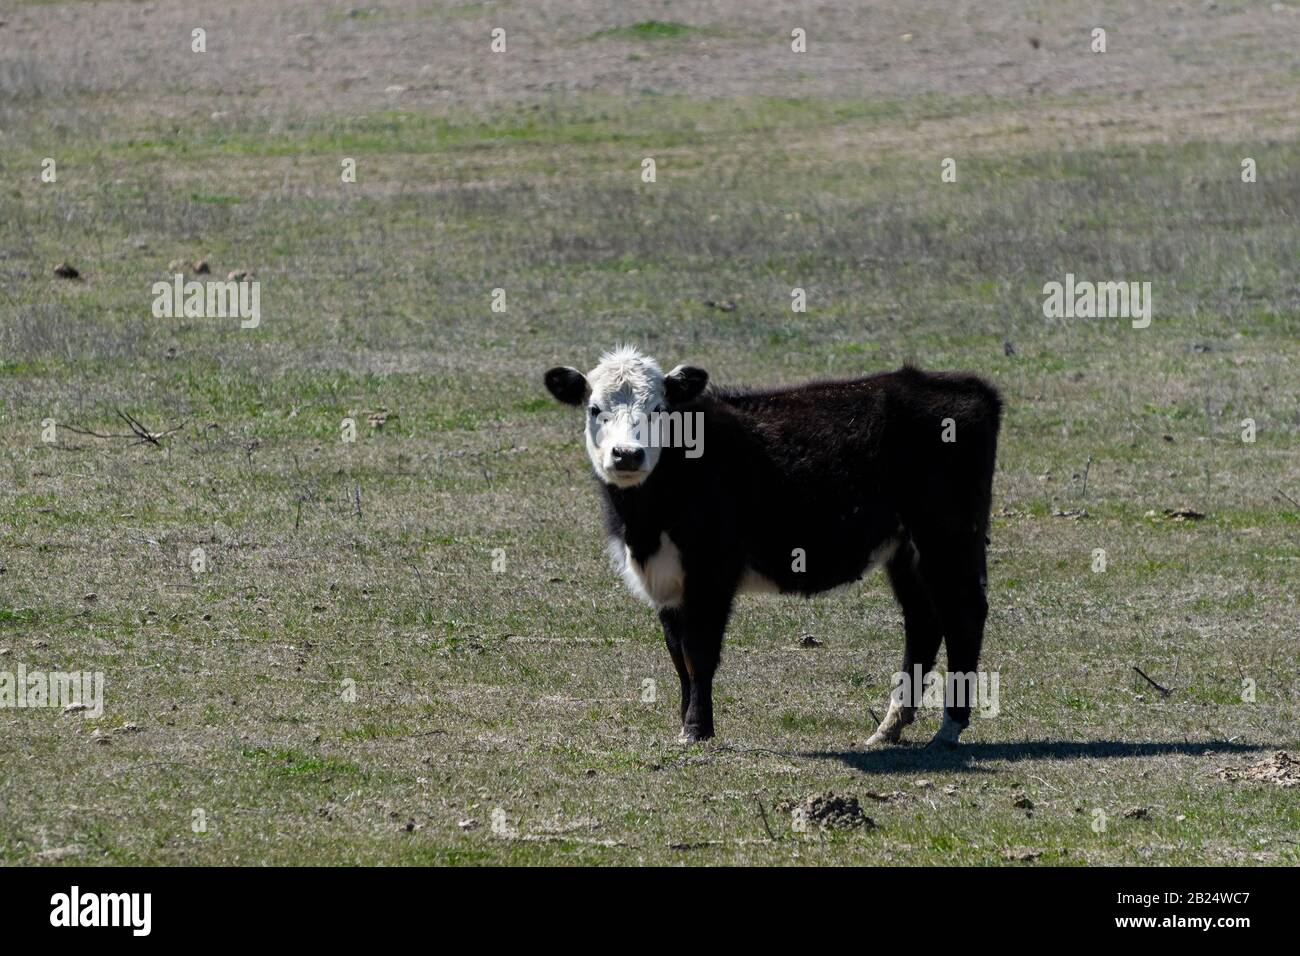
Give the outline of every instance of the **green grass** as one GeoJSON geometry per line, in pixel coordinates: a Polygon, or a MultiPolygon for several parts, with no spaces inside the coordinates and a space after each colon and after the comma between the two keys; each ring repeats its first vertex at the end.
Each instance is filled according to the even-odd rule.
{"type": "Polygon", "coordinates": [[[605,29],[592,34],[590,39],[652,40],[673,39],[693,35],[699,35],[709,31],[674,21],[649,20],[622,27],[605,29]]]}
{"type": "MultiPolygon", "coordinates": [[[[60,168],[81,171],[88,165],[112,161],[137,163],[154,162],[173,170],[179,158],[191,166],[243,156],[258,159],[293,156],[316,159],[322,155],[359,156],[443,155],[450,153],[487,157],[512,146],[580,146],[606,153],[621,148],[718,148],[716,136],[753,137],[834,128],[843,123],[907,123],[975,115],[1005,106],[1005,101],[976,95],[949,96],[926,93],[911,97],[861,96],[830,100],[801,97],[748,96],[719,100],[696,100],[674,94],[631,99],[594,94],[577,100],[549,100],[523,105],[503,105],[488,115],[462,110],[443,115],[395,109],[342,117],[232,117],[219,124],[196,122],[180,124],[145,116],[127,123],[101,126],[91,135],[68,136],[68,129],[31,118],[40,135],[18,142],[8,161],[39,161],[53,139],[59,144],[60,168]]],[[[532,168],[519,153],[508,156],[517,174],[532,168]]],[[[220,197],[195,194],[192,201],[220,201],[220,197]]],[[[1076,100],[1058,97],[1050,102],[1062,106],[1076,100]]],[[[362,164],[359,180],[374,175],[362,164]]]]}

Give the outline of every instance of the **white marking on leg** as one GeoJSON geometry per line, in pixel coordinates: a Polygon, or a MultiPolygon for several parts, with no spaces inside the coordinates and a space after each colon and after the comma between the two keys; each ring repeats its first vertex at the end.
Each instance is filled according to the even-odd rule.
{"type": "Polygon", "coordinates": [[[885,716],[875,733],[865,742],[869,747],[882,743],[894,743],[900,740],[904,728],[914,720],[915,709],[911,707],[904,707],[898,696],[891,693],[889,707],[885,716]]]}
{"type": "Polygon", "coordinates": [[[943,720],[939,730],[931,741],[930,745],[940,745],[948,747],[954,747],[958,745],[960,733],[965,729],[963,725],[957,723],[945,709],[943,720]]]}

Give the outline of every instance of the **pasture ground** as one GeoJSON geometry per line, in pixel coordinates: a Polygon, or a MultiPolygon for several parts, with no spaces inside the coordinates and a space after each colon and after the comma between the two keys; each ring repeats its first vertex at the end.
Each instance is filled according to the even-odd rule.
{"type": "Polygon", "coordinates": [[[1216,774],[1297,747],[1300,501],[1300,82],[1296,2],[820,4],[812,17],[782,3],[377,3],[364,7],[263,0],[250,4],[18,3],[0,20],[0,669],[103,671],[104,716],[0,709],[0,862],[29,863],[418,863],[1297,864],[1298,791],[1216,774]],[[996,485],[985,668],[1000,675],[1000,715],[974,722],[957,754],[922,750],[939,717],[927,713],[900,748],[862,751],[901,655],[901,621],[882,576],[818,600],[745,597],[733,617],[718,688],[718,741],[677,747],[675,682],[656,622],[610,572],[576,414],[550,401],[540,376],[553,363],[589,367],[616,340],[634,341],[668,365],[691,360],[725,383],[775,384],[917,364],[978,371],[1000,385],[1007,405],[996,485]],[[151,317],[152,288],[176,258],[253,272],[262,284],[262,323],[151,317]],[[1041,288],[1066,276],[1152,282],[1154,321],[1044,318],[1041,288]],[[797,833],[779,803],[825,792],[858,797],[876,826],[797,833]],[[125,433],[118,408],[164,436],[158,445],[84,435],[125,433]],[[1093,26],[1108,28],[1107,53],[1088,50],[1093,26]],[[487,52],[494,26],[507,29],[507,53],[487,52]],[[808,29],[808,53],[789,52],[793,27],[808,29]],[[208,53],[190,53],[192,28],[207,29],[208,53]],[[791,313],[792,287],[808,289],[808,312],[791,313]],[[57,183],[40,182],[42,158],[57,160],[57,183]],[[342,158],[357,159],[357,182],[340,182],[342,158]],[[942,158],[956,159],[957,182],[940,183],[942,158]],[[345,416],[359,422],[356,443],[340,441],[345,416]],[[640,181],[643,158],[656,159],[657,182],[640,181]]]}

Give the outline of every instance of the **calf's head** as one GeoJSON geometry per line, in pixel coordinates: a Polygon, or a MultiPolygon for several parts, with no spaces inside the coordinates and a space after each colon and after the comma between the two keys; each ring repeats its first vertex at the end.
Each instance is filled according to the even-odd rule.
{"type": "Polygon", "coordinates": [[[559,402],[586,408],[586,445],[595,472],[602,481],[618,487],[631,487],[645,481],[658,462],[661,449],[654,417],[696,398],[708,383],[708,374],[702,369],[680,365],[665,376],[655,361],[632,347],[622,347],[603,355],[598,365],[586,376],[573,367],[555,367],[545,374],[545,386],[559,402]]]}

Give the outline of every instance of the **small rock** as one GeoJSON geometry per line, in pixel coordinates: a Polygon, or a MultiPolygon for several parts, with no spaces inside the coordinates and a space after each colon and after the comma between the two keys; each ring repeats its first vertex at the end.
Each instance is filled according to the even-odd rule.
{"type": "Polygon", "coordinates": [[[896,790],[884,793],[880,793],[873,791],[869,791],[865,794],[865,798],[879,802],[890,802],[909,799],[908,794],[899,790],[896,790]]]}
{"type": "Polygon", "coordinates": [[[1030,798],[1023,794],[1019,794],[1013,801],[1013,807],[1020,809],[1030,810],[1034,808],[1034,804],[1030,798]]]}
{"type": "Polygon", "coordinates": [[[35,856],[39,859],[49,861],[59,860],[82,855],[85,852],[83,847],[79,845],[74,844],[61,847],[51,848],[38,852],[35,856]]]}
{"type": "Polygon", "coordinates": [[[1029,862],[1036,860],[1041,857],[1043,851],[1034,849],[1024,848],[1013,848],[1005,851],[1003,855],[1005,859],[1010,861],[1029,862]]]}
{"type": "Polygon", "coordinates": [[[823,642],[810,634],[804,634],[800,636],[799,642],[801,647],[818,647],[823,646],[823,642]]]}
{"type": "Polygon", "coordinates": [[[78,279],[80,275],[79,271],[67,262],[62,262],[54,268],[53,272],[55,276],[66,279],[78,279]]]}
{"type": "Polygon", "coordinates": [[[198,260],[193,263],[193,271],[195,275],[210,274],[211,271],[207,260],[198,260]]]}
{"type": "Polygon", "coordinates": [[[1123,814],[1124,818],[1131,819],[1145,819],[1149,817],[1149,809],[1146,807],[1136,807],[1127,811],[1123,814]]]}
{"type": "Polygon", "coordinates": [[[470,831],[474,830],[480,827],[480,822],[472,818],[469,818],[458,821],[458,827],[463,830],[470,831]]]}

